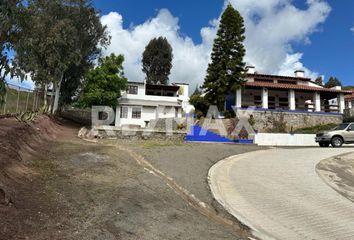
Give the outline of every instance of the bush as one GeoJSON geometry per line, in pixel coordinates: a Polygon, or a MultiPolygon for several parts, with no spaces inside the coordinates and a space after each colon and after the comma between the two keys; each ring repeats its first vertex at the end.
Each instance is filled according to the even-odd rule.
{"type": "Polygon", "coordinates": [[[191,96],[189,101],[195,108],[195,112],[198,118],[203,117],[201,116],[206,116],[207,113],[209,108],[209,105],[207,101],[204,97],[197,94],[191,96]]]}
{"type": "Polygon", "coordinates": [[[229,119],[234,118],[236,117],[235,113],[233,111],[231,112],[226,110],[222,112],[222,116],[223,115],[225,119],[229,119]]]}
{"type": "Polygon", "coordinates": [[[343,122],[354,122],[354,116],[345,116],[343,120],[343,122]]]}
{"type": "Polygon", "coordinates": [[[311,127],[297,129],[293,132],[295,133],[300,134],[315,134],[322,131],[327,131],[332,129],[336,127],[339,124],[333,124],[333,123],[331,124],[319,125],[311,127]]]}
{"type": "Polygon", "coordinates": [[[96,68],[89,71],[85,79],[82,97],[80,99],[78,105],[82,107],[90,107],[94,105],[103,106],[110,106],[115,108],[118,102],[117,100],[121,95],[121,91],[126,90],[127,86],[127,80],[124,76],[123,67],[123,63],[124,59],[123,55],[117,56],[113,54],[99,60],[99,64],[96,68]]]}

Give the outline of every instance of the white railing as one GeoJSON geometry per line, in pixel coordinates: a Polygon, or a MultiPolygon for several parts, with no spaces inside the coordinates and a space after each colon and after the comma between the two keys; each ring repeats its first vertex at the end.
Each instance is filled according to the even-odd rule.
{"type": "Polygon", "coordinates": [[[267,133],[259,133],[255,135],[254,143],[260,146],[316,146],[318,145],[315,141],[316,134],[289,134],[267,133]]]}
{"type": "Polygon", "coordinates": [[[137,94],[129,94],[125,93],[122,95],[122,99],[132,99],[143,100],[158,101],[162,101],[175,102],[179,99],[178,97],[162,96],[147,95],[137,94]]]}

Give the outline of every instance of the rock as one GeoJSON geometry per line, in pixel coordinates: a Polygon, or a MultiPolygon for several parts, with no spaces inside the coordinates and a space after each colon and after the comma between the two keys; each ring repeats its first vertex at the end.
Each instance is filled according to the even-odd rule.
{"type": "Polygon", "coordinates": [[[86,127],[82,127],[79,131],[78,133],[78,137],[81,138],[85,138],[86,135],[88,130],[87,129],[86,127]]]}

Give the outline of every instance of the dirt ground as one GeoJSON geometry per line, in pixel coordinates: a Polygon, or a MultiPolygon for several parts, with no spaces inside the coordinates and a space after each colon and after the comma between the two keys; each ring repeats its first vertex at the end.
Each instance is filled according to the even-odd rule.
{"type": "Polygon", "coordinates": [[[316,167],[316,171],[325,182],[335,190],[345,197],[354,202],[354,153],[346,154],[332,158],[321,161],[316,167]]]}
{"type": "Polygon", "coordinates": [[[225,145],[221,144],[177,144],[146,141],[132,142],[107,140],[91,143],[77,138],[77,126],[68,125],[45,118],[29,125],[19,123],[13,119],[0,120],[0,239],[125,239],[237,239],[246,239],[250,236],[246,228],[240,225],[220,208],[214,201],[209,191],[206,177],[209,168],[216,162],[224,157],[258,149],[253,146],[225,145]]]}

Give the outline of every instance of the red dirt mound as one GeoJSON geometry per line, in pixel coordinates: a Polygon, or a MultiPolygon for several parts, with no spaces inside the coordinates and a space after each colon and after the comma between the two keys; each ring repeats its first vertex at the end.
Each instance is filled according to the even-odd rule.
{"type": "MultiPolygon", "coordinates": [[[[60,126],[47,116],[41,116],[33,123],[28,124],[17,121],[15,118],[0,119],[0,189],[5,192],[6,198],[12,195],[11,192],[13,192],[12,185],[14,183],[20,183],[28,171],[25,165],[29,156],[33,155],[43,142],[56,137],[56,135],[59,131],[60,126]]],[[[0,202],[3,200],[0,193],[0,202]]]]}
{"type": "MultiPolygon", "coordinates": [[[[63,136],[68,133],[68,128],[64,127],[56,120],[47,116],[40,116],[32,123],[25,123],[17,121],[15,118],[8,118],[0,119],[0,239],[11,239],[12,236],[5,234],[16,232],[19,226],[14,226],[13,222],[17,222],[20,226],[21,219],[23,218],[22,209],[28,209],[27,206],[40,204],[39,199],[25,196],[30,195],[32,192],[39,191],[32,182],[32,178],[36,175],[29,168],[30,161],[37,156],[45,151],[45,145],[52,140],[63,136]],[[33,199],[34,202],[28,202],[27,199],[33,199]]],[[[72,137],[73,132],[70,132],[72,137]]]]}

